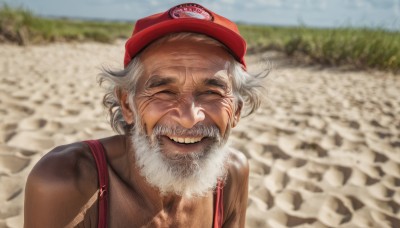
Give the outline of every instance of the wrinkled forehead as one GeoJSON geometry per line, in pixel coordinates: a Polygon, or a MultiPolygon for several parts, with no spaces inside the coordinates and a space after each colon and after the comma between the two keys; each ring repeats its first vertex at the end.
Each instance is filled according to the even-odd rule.
{"type": "Polygon", "coordinates": [[[168,40],[170,41],[160,43],[150,46],[140,54],[140,60],[143,65],[145,75],[160,74],[173,73],[189,71],[192,73],[201,74],[212,75],[216,74],[220,76],[229,72],[230,67],[233,63],[234,59],[223,47],[201,42],[196,42],[192,40],[168,40]]]}
{"type": "Polygon", "coordinates": [[[196,46],[201,46],[205,47],[206,46],[211,47],[211,49],[220,50],[224,50],[225,53],[229,55],[229,57],[232,61],[236,60],[230,49],[220,42],[215,39],[203,34],[194,33],[186,32],[181,32],[179,33],[173,33],[162,37],[149,44],[141,53],[151,52],[153,50],[157,50],[159,46],[169,45],[172,49],[177,51],[181,51],[180,47],[184,44],[192,44],[196,46]]]}
{"type": "Polygon", "coordinates": [[[217,85],[224,88],[232,88],[232,81],[227,69],[216,69],[197,67],[175,66],[165,66],[163,67],[155,67],[147,73],[145,73],[139,78],[138,82],[138,86],[147,88],[164,85],[178,86],[180,87],[186,85],[194,86],[217,85]]]}
{"type": "Polygon", "coordinates": [[[230,62],[222,58],[214,56],[203,56],[200,54],[185,53],[179,52],[170,52],[152,56],[143,59],[143,69],[144,75],[151,75],[155,74],[159,75],[168,74],[181,74],[204,75],[209,75],[224,76],[229,74],[230,70],[230,62]]]}

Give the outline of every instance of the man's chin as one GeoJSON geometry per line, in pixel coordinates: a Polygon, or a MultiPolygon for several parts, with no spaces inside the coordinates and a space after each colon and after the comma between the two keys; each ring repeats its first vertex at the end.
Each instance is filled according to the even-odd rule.
{"type": "MultiPolygon", "coordinates": [[[[176,157],[172,159],[162,156],[157,165],[155,163],[151,165],[145,165],[141,171],[147,178],[147,181],[153,186],[158,188],[163,195],[171,193],[187,197],[199,196],[203,196],[208,192],[215,188],[218,178],[222,176],[224,172],[225,163],[225,159],[219,158],[212,159],[214,156],[209,157],[204,155],[202,158],[195,158],[185,155],[187,156],[180,156],[179,160],[176,157]],[[158,170],[157,174],[156,172],[149,173],[150,170],[158,170]]],[[[223,152],[221,151],[214,151],[214,153],[223,152]]]]}
{"type": "Polygon", "coordinates": [[[159,189],[160,193],[164,195],[171,193],[187,197],[199,196],[203,196],[216,187],[218,177],[224,176],[227,151],[226,146],[218,146],[215,140],[212,140],[200,142],[196,145],[181,145],[167,138],[159,137],[155,140],[150,140],[142,134],[137,134],[131,138],[134,146],[137,165],[140,169],[141,175],[146,178],[147,182],[151,185],[159,189]]]}

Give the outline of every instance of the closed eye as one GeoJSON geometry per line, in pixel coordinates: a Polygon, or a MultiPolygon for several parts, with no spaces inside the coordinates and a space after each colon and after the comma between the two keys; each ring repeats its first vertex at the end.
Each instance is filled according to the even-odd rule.
{"type": "Polygon", "coordinates": [[[214,91],[206,91],[205,94],[210,94],[221,95],[220,92],[214,91]]]}
{"type": "Polygon", "coordinates": [[[169,90],[164,90],[157,92],[156,95],[163,96],[175,96],[177,93],[175,91],[169,90]]]}
{"type": "Polygon", "coordinates": [[[212,98],[219,98],[223,96],[223,94],[221,92],[213,90],[205,90],[207,91],[200,92],[198,95],[200,96],[212,98]]]}
{"type": "Polygon", "coordinates": [[[162,90],[164,91],[157,92],[160,93],[172,94],[176,94],[172,91],[166,90],[162,90]]]}

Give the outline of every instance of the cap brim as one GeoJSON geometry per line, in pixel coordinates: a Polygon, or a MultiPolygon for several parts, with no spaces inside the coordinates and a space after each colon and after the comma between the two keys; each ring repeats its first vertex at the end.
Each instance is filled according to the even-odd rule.
{"type": "Polygon", "coordinates": [[[127,41],[125,46],[126,50],[126,55],[124,61],[124,65],[127,66],[132,58],[151,43],[157,39],[170,33],[183,32],[191,32],[205,34],[217,40],[229,48],[236,59],[244,65],[244,60],[243,60],[246,50],[246,42],[240,35],[225,27],[210,21],[188,18],[180,19],[170,20],[156,24],[139,32],[133,36],[127,41]]]}

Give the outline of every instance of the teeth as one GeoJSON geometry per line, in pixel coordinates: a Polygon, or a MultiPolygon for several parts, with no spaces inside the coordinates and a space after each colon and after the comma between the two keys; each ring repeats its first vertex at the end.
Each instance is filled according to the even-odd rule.
{"type": "Polygon", "coordinates": [[[183,143],[187,144],[194,143],[201,141],[202,137],[190,138],[173,137],[168,137],[172,140],[176,142],[183,143]]]}

